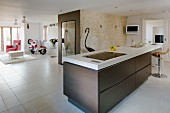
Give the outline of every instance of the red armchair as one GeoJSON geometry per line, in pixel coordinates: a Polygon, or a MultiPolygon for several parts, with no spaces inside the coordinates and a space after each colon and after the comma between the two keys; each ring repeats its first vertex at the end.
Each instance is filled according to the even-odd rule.
{"type": "Polygon", "coordinates": [[[12,51],[16,51],[21,50],[21,40],[13,40],[13,45],[6,45],[6,52],[12,51]]]}

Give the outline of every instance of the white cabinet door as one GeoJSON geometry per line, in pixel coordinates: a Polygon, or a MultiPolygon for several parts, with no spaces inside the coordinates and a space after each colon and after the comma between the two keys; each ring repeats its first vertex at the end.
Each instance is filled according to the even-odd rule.
{"type": "MultiPolygon", "coordinates": [[[[170,34],[170,19],[165,19],[164,22],[164,40],[163,51],[166,51],[169,47],[170,49],[170,36],[169,38],[170,34]]],[[[165,55],[163,55],[164,60],[165,59],[170,59],[170,53],[169,53],[165,55]]]]}

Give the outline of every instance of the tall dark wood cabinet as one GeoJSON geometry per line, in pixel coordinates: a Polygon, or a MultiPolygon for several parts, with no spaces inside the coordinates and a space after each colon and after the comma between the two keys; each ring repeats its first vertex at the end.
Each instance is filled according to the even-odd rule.
{"type": "MultiPolygon", "coordinates": [[[[63,50],[63,46],[63,45],[67,44],[65,43],[66,41],[65,36],[69,34],[74,34],[76,35],[70,38],[70,39],[74,38],[74,48],[72,55],[75,54],[79,54],[80,52],[80,10],[75,11],[70,12],[66,13],[60,14],[58,16],[58,64],[62,64],[63,50]],[[69,30],[67,29],[64,30],[66,31],[62,31],[63,29],[63,23],[69,23],[69,22],[73,22],[75,23],[74,27],[75,31],[74,33],[68,33],[69,30]],[[63,33],[65,34],[62,34],[63,33]]],[[[72,44],[73,44],[73,43],[69,43],[69,45],[72,44]]],[[[64,47],[65,48],[68,48],[68,44],[67,47],[64,47]]],[[[66,37],[69,38],[69,36],[66,37]]],[[[68,26],[67,24],[65,25],[68,26]]]]}
{"type": "Polygon", "coordinates": [[[69,101],[81,109],[86,112],[93,113],[106,113],[115,106],[122,100],[126,97],[143,83],[147,80],[151,73],[151,53],[147,53],[137,57],[124,61],[106,68],[99,70],[94,70],[83,67],[73,64],[66,62],[64,62],[64,83],[63,81],[64,89],[64,93],[69,99],[69,101]]]}

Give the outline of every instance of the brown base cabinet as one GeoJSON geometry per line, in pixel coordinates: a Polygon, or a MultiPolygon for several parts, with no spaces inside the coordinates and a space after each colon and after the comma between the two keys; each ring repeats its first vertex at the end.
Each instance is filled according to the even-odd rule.
{"type": "Polygon", "coordinates": [[[151,52],[144,54],[116,64],[100,70],[94,70],[77,65],[66,62],[65,61],[63,65],[64,69],[63,70],[64,80],[63,84],[64,88],[64,94],[68,97],[69,101],[79,108],[87,113],[106,113],[119,103],[119,102],[125,98],[130,94],[137,88],[146,81],[151,74],[151,52]]]}

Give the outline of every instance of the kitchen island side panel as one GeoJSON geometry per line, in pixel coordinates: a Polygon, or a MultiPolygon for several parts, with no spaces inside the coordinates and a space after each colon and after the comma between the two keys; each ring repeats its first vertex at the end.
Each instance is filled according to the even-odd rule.
{"type": "Polygon", "coordinates": [[[82,106],[86,109],[87,109],[93,113],[97,113],[99,112],[98,109],[99,100],[98,93],[98,71],[97,71],[90,69],[75,65],[70,63],[64,62],[63,66],[64,68],[63,74],[64,76],[63,80],[64,79],[63,83],[64,87],[64,94],[69,98],[72,100],[73,100],[81,106],[82,106]]]}

